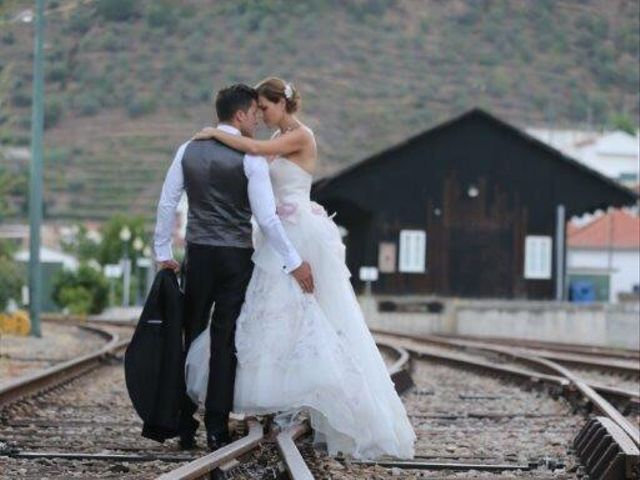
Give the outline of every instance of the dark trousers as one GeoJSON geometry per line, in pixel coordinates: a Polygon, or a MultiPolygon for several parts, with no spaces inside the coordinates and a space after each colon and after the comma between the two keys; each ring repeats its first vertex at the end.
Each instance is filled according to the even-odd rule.
{"type": "MultiPolygon", "coordinates": [[[[211,323],[211,353],[209,367],[208,389],[205,404],[205,424],[208,432],[215,433],[226,430],[229,414],[233,406],[233,397],[236,368],[235,334],[236,324],[253,269],[251,258],[253,250],[249,248],[221,247],[193,244],[188,244],[186,252],[184,312],[185,352],[187,352],[192,341],[206,328],[212,308],[211,323]]],[[[198,423],[193,417],[198,406],[185,394],[181,416],[180,429],[182,434],[190,434],[197,429],[198,423]]]]}

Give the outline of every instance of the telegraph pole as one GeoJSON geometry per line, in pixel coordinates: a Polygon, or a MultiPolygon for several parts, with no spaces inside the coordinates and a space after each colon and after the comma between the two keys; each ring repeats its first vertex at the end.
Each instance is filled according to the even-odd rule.
{"type": "Polygon", "coordinates": [[[29,201],[30,235],[29,292],[29,299],[31,335],[41,337],[40,313],[42,284],[40,258],[40,229],[42,221],[42,182],[44,111],[43,45],[44,27],[44,0],[36,0],[34,51],[33,70],[32,118],[31,127],[31,155],[29,201]]]}

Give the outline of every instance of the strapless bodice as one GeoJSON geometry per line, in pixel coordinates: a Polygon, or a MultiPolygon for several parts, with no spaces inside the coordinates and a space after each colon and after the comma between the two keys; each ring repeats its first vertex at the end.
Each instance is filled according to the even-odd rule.
{"type": "Polygon", "coordinates": [[[310,193],[312,182],[312,175],[295,163],[283,157],[278,157],[270,163],[270,175],[276,201],[277,205],[289,204],[310,205],[310,193]]]}

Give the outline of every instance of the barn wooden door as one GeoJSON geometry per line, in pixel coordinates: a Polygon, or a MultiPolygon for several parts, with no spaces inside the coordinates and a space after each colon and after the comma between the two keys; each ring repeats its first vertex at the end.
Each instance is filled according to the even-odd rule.
{"type": "Polygon", "coordinates": [[[520,276],[520,265],[522,258],[523,226],[526,222],[526,212],[520,208],[518,197],[513,198],[509,201],[505,192],[498,184],[489,182],[485,177],[472,182],[458,180],[453,171],[446,180],[443,205],[443,246],[446,252],[446,265],[442,278],[447,294],[465,297],[481,297],[512,298],[518,295],[521,288],[520,276]]]}
{"type": "Polygon", "coordinates": [[[449,273],[450,277],[449,284],[453,294],[457,296],[470,297],[511,297],[513,293],[511,278],[513,257],[512,253],[511,232],[507,229],[491,229],[478,227],[474,228],[457,227],[450,230],[449,273]]]}

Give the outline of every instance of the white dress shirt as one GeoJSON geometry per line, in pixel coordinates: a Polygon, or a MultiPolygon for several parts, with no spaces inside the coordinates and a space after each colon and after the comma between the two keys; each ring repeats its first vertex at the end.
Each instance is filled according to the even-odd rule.
{"type": "MultiPolygon", "coordinates": [[[[275,201],[269,174],[269,167],[265,158],[246,154],[243,161],[244,172],[248,180],[248,196],[251,209],[254,217],[269,243],[282,257],[284,263],[283,270],[288,273],[301,266],[302,260],[288,238],[280,220],[276,213],[275,201]]],[[[182,166],[182,159],[189,141],[180,146],[169,169],[164,182],[157,210],[157,220],[154,238],[154,248],[156,261],[164,261],[172,259],[171,237],[175,221],[175,212],[184,189],[184,180],[182,166]]],[[[231,125],[221,124],[217,127],[228,133],[240,136],[240,131],[231,125]]]]}

